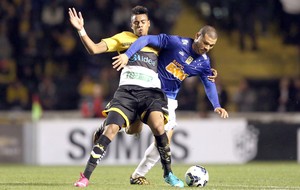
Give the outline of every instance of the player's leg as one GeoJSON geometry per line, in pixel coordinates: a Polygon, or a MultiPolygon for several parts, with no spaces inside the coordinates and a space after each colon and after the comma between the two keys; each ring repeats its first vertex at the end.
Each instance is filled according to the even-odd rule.
{"type": "Polygon", "coordinates": [[[157,147],[160,157],[164,172],[164,178],[167,183],[173,186],[179,187],[183,187],[184,186],[183,182],[176,177],[173,173],[171,167],[171,151],[168,138],[166,133],[164,130],[164,117],[162,112],[158,111],[152,111],[149,115],[148,120],[147,118],[147,123],[151,129],[151,130],[154,135],[157,147]]]}
{"type": "Polygon", "coordinates": [[[147,119],[147,123],[151,129],[152,132],[155,138],[155,140],[159,154],[160,156],[164,171],[164,177],[168,175],[171,171],[172,173],[171,166],[171,152],[169,144],[168,138],[164,129],[163,113],[158,111],[152,111],[147,119]]]}
{"type": "Polygon", "coordinates": [[[91,153],[91,155],[87,163],[91,165],[91,167],[86,167],[84,174],[88,179],[99,161],[102,159],[106,152],[107,147],[114,138],[122,126],[123,126],[125,122],[124,118],[118,113],[113,111],[111,113],[110,111],[106,120],[106,126],[104,132],[96,142],[91,153]]]}
{"type": "Polygon", "coordinates": [[[78,187],[85,187],[88,185],[89,179],[100,160],[102,159],[106,152],[107,147],[114,138],[120,129],[120,128],[124,126],[128,126],[130,122],[135,121],[136,117],[135,107],[136,99],[129,94],[125,87],[119,87],[114,96],[114,98],[108,106],[106,110],[104,111],[104,115],[107,116],[105,129],[103,133],[96,142],[94,146],[88,161],[84,172],[79,179],[74,185],[78,187]],[[127,107],[129,107],[132,106],[132,110],[128,110],[127,107]]]}
{"type": "MultiPolygon", "coordinates": [[[[160,155],[157,149],[155,142],[153,142],[146,150],[143,158],[133,173],[130,178],[130,184],[147,185],[151,183],[145,178],[146,175],[159,160],[160,159],[160,155]]],[[[167,131],[168,140],[172,138],[173,130],[174,129],[167,131]]]]}
{"type": "Polygon", "coordinates": [[[74,185],[77,187],[86,187],[93,172],[97,165],[101,160],[104,156],[107,148],[125,122],[125,120],[119,113],[112,111],[111,113],[110,111],[106,120],[106,124],[107,124],[103,133],[99,138],[94,146],[92,150],[88,161],[84,171],[80,178],[74,185]]]}
{"type": "MultiPolygon", "coordinates": [[[[146,150],[143,158],[133,173],[130,178],[130,183],[133,184],[145,185],[149,183],[145,177],[145,176],[157,162],[160,158],[160,156],[156,146],[154,142],[146,149],[146,150]]],[[[173,130],[177,125],[175,111],[178,107],[177,100],[172,99],[168,99],[168,104],[169,120],[167,124],[165,126],[165,130],[167,131],[167,135],[170,143],[173,134],[173,130]]]]}

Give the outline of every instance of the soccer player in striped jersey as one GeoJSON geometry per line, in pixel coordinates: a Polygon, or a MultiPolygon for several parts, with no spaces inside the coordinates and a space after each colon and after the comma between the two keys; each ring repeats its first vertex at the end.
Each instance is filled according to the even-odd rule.
{"type": "MultiPolygon", "coordinates": [[[[161,85],[157,71],[157,50],[146,47],[136,53],[137,56],[128,63],[122,70],[120,77],[119,87],[115,93],[113,98],[107,106],[104,111],[106,115],[105,127],[103,133],[96,141],[89,158],[84,171],[74,185],[77,187],[84,187],[88,186],[90,178],[94,170],[105,154],[108,146],[122,127],[127,127],[137,120],[138,118],[149,126],[154,135],[164,172],[163,176],[165,181],[172,186],[180,187],[184,187],[184,183],[173,174],[171,167],[171,152],[167,135],[164,129],[164,125],[168,120],[167,99],[164,93],[161,89],[161,85]]],[[[115,51],[120,52],[126,49],[140,36],[147,34],[150,26],[150,21],[148,18],[148,12],[146,8],[139,6],[132,9],[131,23],[131,27],[134,33],[128,32],[123,32],[102,40],[96,44],[91,40],[84,29],[84,21],[81,12],[77,12],[74,7],[69,9],[69,16],[71,24],[77,30],[81,40],[87,51],[91,54],[98,54],[106,52],[111,52],[115,51]]]]}
{"type": "MultiPolygon", "coordinates": [[[[219,114],[221,118],[227,118],[229,113],[221,106],[218,99],[218,95],[215,83],[211,82],[208,78],[211,74],[210,60],[207,54],[214,46],[216,44],[218,36],[214,27],[208,25],[201,28],[199,32],[197,32],[194,39],[171,35],[162,34],[156,35],[143,36],[133,43],[129,49],[125,53],[112,58],[116,60],[113,62],[114,68],[120,69],[126,65],[128,60],[132,59],[138,50],[145,46],[155,47],[160,49],[158,60],[158,71],[163,91],[165,92],[168,98],[169,121],[165,127],[170,140],[173,133],[173,129],[177,126],[175,111],[177,107],[177,102],[176,97],[180,89],[181,83],[188,77],[197,76],[202,82],[204,84],[205,92],[213,107],[215,112],[219,114]]],[[[141,185],[149,183],[145,177],[145,176],[150,169],[154,166],[159,159],[159,155],[155,147],[155,143],[152,143],[146,151],[144,157],[130,178],[131,184],[139,184],[141,185]],[[139,180],[137,179],[143,179],[143,181],[139,180]]]]}

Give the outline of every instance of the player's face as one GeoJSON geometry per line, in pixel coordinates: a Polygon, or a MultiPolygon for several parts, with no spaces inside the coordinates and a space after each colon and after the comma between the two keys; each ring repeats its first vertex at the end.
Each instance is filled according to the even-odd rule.
{"type": "Polygon", "coordinates": [[[210,37],[206,34],[204,36],[200,33],[198,32],[196,35],[193,45],[193,50],[198,54],[203,54],[208,52],[213,48],[217,41],[218,40],[210,37]]]}
{"type": "Polygon", "coordinates": [[[148,31],[150,27],[150,20],[149,20],[147,15],[145,14],[139,14],[141,15],[136,15],[132,16],[131,21],[131,27],[133,31],[133,33],[137,35],[138,36],[148,35],[148,31]]]}

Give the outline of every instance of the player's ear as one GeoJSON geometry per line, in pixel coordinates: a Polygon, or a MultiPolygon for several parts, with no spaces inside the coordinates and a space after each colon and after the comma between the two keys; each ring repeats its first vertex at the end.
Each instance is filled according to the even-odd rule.
{"type": "Polygon", "coordinates": [[[195,34],[195,38],[194,41],[198,41],[200,36],[202,35],[200,34],[202,33],[198,32],[195,34]]]}

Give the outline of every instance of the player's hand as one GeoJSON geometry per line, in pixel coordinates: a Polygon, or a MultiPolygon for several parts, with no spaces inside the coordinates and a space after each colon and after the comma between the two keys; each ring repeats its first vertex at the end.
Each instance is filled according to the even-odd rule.
{"type": "Polygon", "coordinates": [[[212,76],[208,76],[208,80],[212,81],[210,82],[215,82],[215,80],[217,76],[217,70],[212,68],[211,69],[213,75],[212,76]]]}
{"type": "Polygon", "coordinates": [[[83,29],[84,24],[84,20],[82,16],[81,12],[78,12],[78,15],[76,9],[74,8],[71,9],[70,7],[68,13],[69,13],[69,17],[70,21],[74,28],[76,28],[79,32],[82,28],[83,29]]]}
{"type": "Polygon", "coordinates": [[[126,54],[121,54],[119,55],[114,57],[111,59],[115,60],[112,64],[114,69],[116,69],[118,71],[125,67],[126,66],[128,62],[128,58],[126,54]]]}
{"type": "Polygon", "coordinates": [[[228,118],[229,117],[228,112],[223,108],[219,107],[217,108],[213,111],[219,114],[221,118],[228,118]]]}

